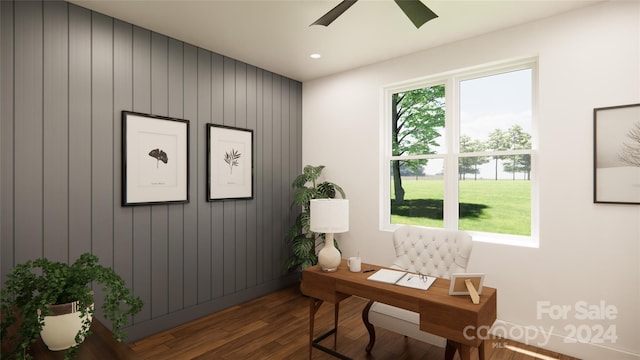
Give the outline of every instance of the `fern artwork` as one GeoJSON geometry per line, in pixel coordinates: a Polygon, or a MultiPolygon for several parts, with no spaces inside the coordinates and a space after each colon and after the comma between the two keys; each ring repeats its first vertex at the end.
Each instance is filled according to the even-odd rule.
{"type": "Polygon", "coordinates": [[[233,168],[237,166],[239,166],[239,159],[240,159],[242,155],[240,154],[238,150],[232,148],[230,152],[225,152],[224,156],[224,160],[228,165],[230,169],[230,174],[233,174],[233,168]]]}
{"type": "Polygon", "coordinates": [[[253,175],[253,130],[214,124],[207,124],[207,172],[208,176],[207,193],[207,201],[212,201],[234,199],[253,199],[253,175]]]}

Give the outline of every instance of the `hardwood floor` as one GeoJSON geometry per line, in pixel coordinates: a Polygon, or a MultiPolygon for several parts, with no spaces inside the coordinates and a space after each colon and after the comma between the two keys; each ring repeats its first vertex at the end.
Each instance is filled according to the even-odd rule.
{"type": "MultiPolygon", "coordinates": [[[[130,345],[141,358],[153,360],[204,359],[226,360],[259,359],[308,359],[308,332],[309,300],[300,293],[298,287],[290,287],[243,304],[225,310],[138,341],[130,345]]],[[[367,355],[364,349],[369,338],[361,319],[361,312],[366,303],[364,299],[352,297],[341,302],[337,345],[338,351],[354,359],[381,360],[409,360],[444,359],[444,349],[414,340],[383,329],[376,329],[377,341],[371,354],[367,355]]],[[[490,360],[513,360],[546,359],[574,360],[576,359],[508,341],[508,343],[540,355],[532,356],[502,347],[495,349],[490,360]]],[[[315,336],[331,330],[333,321],[333,304],[323,304],[316,315],[315,336]]],[[[312,360],[329,360],[335,358],[314,348],[312,360]]],[[[322,341],[323,346],[331,347],[334,341],[332,336],[322,341]]]]}

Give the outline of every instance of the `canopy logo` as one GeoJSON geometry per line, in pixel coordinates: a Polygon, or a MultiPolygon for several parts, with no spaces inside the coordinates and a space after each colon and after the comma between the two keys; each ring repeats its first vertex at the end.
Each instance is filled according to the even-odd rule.
{"type": "Polygon", "coordinates": [[[579,342],[596,344],[615,343],[618,337],[615,324],[607,323],[617,319],[618,313],[617,307],[602,300],[596,304],[591,304],[586,301],[578,301],[573,304],[553,304],[549,301],[538,301],[536,305],[536,320],[550,319],[569,323],[557,328],[553,326],[547,327],[530,325],[524,326],[509,326],[503,323],[498,323],[492,326],[481,326],[477,328],[471,324],[463,329],[463,336],[468,340],[480,339],[485,340],[495,337],[517,341],[542,347],[548,344],[552,335],[564,337],[564,343],[574,343],[579,342]]]}

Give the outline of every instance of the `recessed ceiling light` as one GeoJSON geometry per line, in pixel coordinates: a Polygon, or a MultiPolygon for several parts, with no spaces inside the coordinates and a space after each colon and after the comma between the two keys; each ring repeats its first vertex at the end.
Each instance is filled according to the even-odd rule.
{"type": "Polygon", "coordinates": [[[321,58],[321,54],[315,53],[314,53],[310,55],[310,58],[315,59],[319,59],[321,58]]]}

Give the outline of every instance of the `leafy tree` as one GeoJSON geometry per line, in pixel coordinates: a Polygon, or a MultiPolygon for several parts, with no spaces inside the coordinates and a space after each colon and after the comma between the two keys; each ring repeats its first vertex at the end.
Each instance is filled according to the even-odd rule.
{"type": "MultiPolygon", "coordinates": [[[[509,141],[508,134],[498,128],[489,133],[489,138],[486,144],[487,149],[494,151],[503,151],[509,149],[509,141]]],[[[499,179],[498,178],[498,161],[503,159],[506,157],[502,155],[496,155],[492,157],[495,161],[495,180],[499,179]]]]}
{"type": "MultiPolygon", "coordinates": [[[[459,176],[462,180],[466,180],[466,174],[474,174],[474,180],[477,180],[477,175],[479,172],[478,166],[489,162],[489,158],[482,156],[473,156],[471,157],[461,157],[459,161],[459,176]]],[[[460,135],[460,153],[477,152],[485,150],[485,144],[479,140],[475,139],[472,140],[468,135],[460,135]]]]}
{"type": "Polygon", "coordinates": [[[401,176],[416,176],[416,177],[425,175],[424,169],[421,165],[416,168],[411,166],[406,166],[411,164],[409,163],[411,162],[404,162],[402,165],[400,170],[401,176]]]}
{"type": "MultiPolygon", "coordinates": [[[[504,163],[503,170],[512,173],[512,178],[515,179],[515,174],[519,172],[526,173],[526,180],[530,179],[531,164],[529,155],[516,155],[507,157],[507,161],[504,163]]],[[[514,125],[508,130],[507,135],[509,143],[509,148],[512,150],[527,149],[531,149],[531,135],[525,132],[520,125],[514,125]]]]}
{"type": "Polygon", "coordinates": [[[632,140],[632,144],[623,143],[621,152],[619,155],[619,159],[624,163],[628,165],[633,166],[640,167],[640,122],[639,122],[628,132],[627,137],[632,140]]]}
{"type": "Polygon", "coordinates": [[[531,166],[530,155],[513,155],[506,158],[508,159],[503,165],[503,169],[505,172],[509,172],[513,174],[512,177],[515,181],[515,173],[525,173],[525,180],[530,180],[530,174],[531,166]]]}
{"type": "MultiPolygon", "coordinates": [[[[444,127],[445,121],[444,113],[445,93],[444,85],[430,87],[392,94],[392,155],[397,156],[408,154],[431,154],[435,152],[434,148],[438,146],[437,140],[440,136],[440,129],[444,127]]],[[[411,169],[414,173],[428,162],[425,158],[421,160],[392,160],[392,169],[395,197],[396,202],[403,203],[405,192],[402,186],[401,168],[406,167],[411,169]]]]}
{"type": "Polygon", "coordinates": [[[531,149],[531,136],[529,133],[525,132],[523,128],[519,125],[514,125],[507,131],[510,147],[512,150],[527,149],[531,149]]]}

